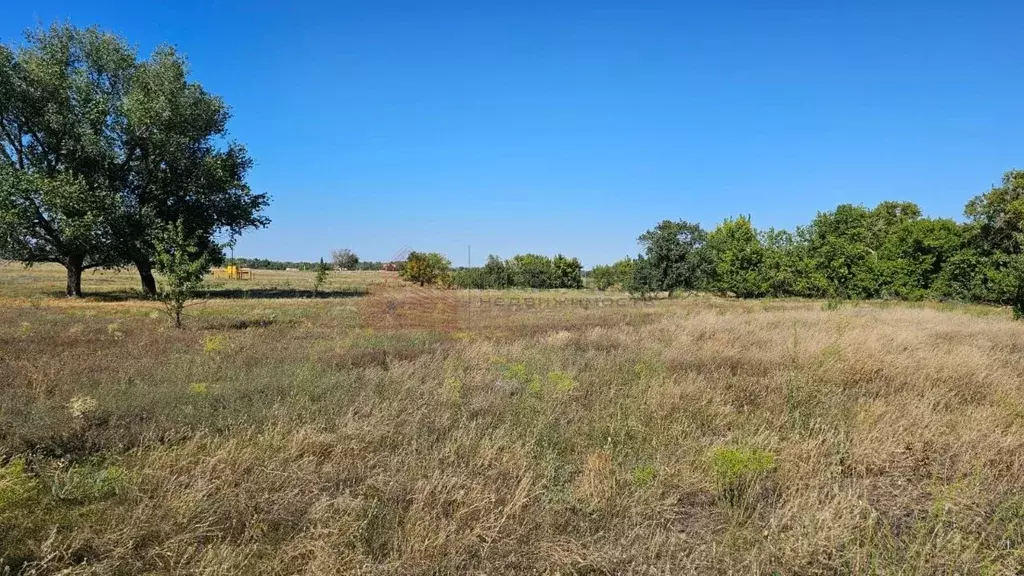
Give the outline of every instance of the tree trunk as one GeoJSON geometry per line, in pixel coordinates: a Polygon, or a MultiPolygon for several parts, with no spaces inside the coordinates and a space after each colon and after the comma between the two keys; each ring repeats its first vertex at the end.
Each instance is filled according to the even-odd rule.
{"type": "Polygon", "coordinates": [[[73,298],[82,297],[81,283],[81,279],[83,271],[83,258],[69,257],[65,264],[67,272],[66,295],[73,298]]]}
{"type": "Polygon", "coordinates": [[[156,296],[157,292],[156,283],[152,271],[152,267],[150,261],[146,259],[135,260],[135,264],[138,270],[141,282],[142,291],[145,296],[156,296]]]}

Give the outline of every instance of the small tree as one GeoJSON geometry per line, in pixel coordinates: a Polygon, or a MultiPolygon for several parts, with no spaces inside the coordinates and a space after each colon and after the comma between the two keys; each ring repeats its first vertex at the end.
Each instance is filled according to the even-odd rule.
{"type": "Polygon", "coordinates": [[[204,277],[210,267],[209,256],[202,238],[188,235],[182,220],[156,234],[156,267],[166,278],[157,294],[159,301],[164,304],[165,311],[174,321],[176,328],[182,328],[182,312],[189,302],[197,297],[203,285],[204,277]]]}
{"type": "Polygon", "coordinates": [[[557,288],[582,288],[583,284],[582,277],[582,265],[576,257],[568,258],[558,253],[552,260],[552,284],[557,288]]]}
{"type": "Polygon", "coordinates": [[[421,286],[438,283],[444,284],[450,277],[450,260],[437,253],[414,252],[410,252],[400,272],[402,278],[417,283],[421,286]]]}
{"type": "Polygon", "coordinates": [[[634,260],[630,276],[625,285],[626,290],[633,296],[646,300],[651,294],[657,290],[659,281],[658,270],[651,264],[649,260],[642,255],[638,255],[638,257],[634,260]]]}
{"type": "Polygon", "coordinates": [[[614,268],[609,265],[596,265],[590,271],[589,276],[594,286],[600,291],[606,290],[615,284],[615,277],[614,268]]]}
{"type": "Polygon", "coordinates": [[[598,290],[603,291],[616,285],[623,287],[628,287],[633,273],[634,261],[628,256],[610,265],[600,265],[594,266],[589,275],[592,280],[593,284],[598,290]]]}
{"type": "Polygon", "coordinates": [[[314,267],[315,274],[313,282],[313,293],[314,297],[317,296],[327,279],[331,267],[325,263],[321,256],[319,263],[314,267]]]}
{"type": "Polygon", "coordinates": [[[332,258],[333,264],[336,268],[344,270],[350,270],[355,268],[359,263],[359,258],[354,252],[348,249],[342,249],[338,250],[332,251],[332,258]]]}
{"type": "Polygon", "coordinates": [[[645,251],[645,261],[654,275],[653,289],[667,291],[669,298],[676,289],[693,289],[699,287],[704,280],[706,264],[704,246],[707,234],[699,225],[681,220],[675,222],[666,220],[639,236],[638,241],[645,251]]]}

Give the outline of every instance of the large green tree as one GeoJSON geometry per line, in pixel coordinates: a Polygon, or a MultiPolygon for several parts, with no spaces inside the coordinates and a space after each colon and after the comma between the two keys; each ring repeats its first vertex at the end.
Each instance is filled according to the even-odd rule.
{"type": "Polygon", "coordinates": [[[0,45],[0,256],[25,262],[59,262],[68,269],[67,295],[80,296],[82,270],[94,267],[137,266],[145,292],[155,294],[156,286],[151,272],[156,231],[180,222],[190,237],[197,238],[206,257],[215,262],[224,256],[217,242],[219,236],[235,237],[247,228],[265,226],[269,221],[260,213],[269,201],[266,195],[252,193],[245,181],[251,162],[243,146],[229,142],[227,108],[222,101],[188,80],[186,60],[170,48],[159,48],[148,60],[140,61],[126,41],[96,28],[83,29],[61,24],[28,32],[23,46],[0,45]]]}
{"type": "Polygon", "coordinates": [[[119,108],[131,79],[135,56],[124,41],[95,29],[80,30],[69,26],[55,26],[27,33],[25,45],[17,49],[0,44],[0,257],[18,260],[29,265],[40,262],[58,262],[67,269],[67,296],[81,296],[81,273],[88,268],[119,265],[119,243],[114,233],[120,226],[123,205],[109,168],[121,161],[119,108]]]}
{"type": "Polygon", "coordinates": [[[124,126],[122,146],[123,154],[116,177],[125,205],[123,236],[131,241],[122,243],[124,259],[137,267],[145,293],[156,293],[151,267],[154,250],[152,231],[170,223],[181,223],[190,237],[200,237],[204,253],[213,264],[223,261],[223,252],[216,240],[218,236],[236,237],[248,228],[267,226],[269,220],[261,213],[269,201],[267,195],[252,192],[245,179],[252,164],[245,147],[231,140],[227,129],[230,113],[224,102],[188,79],[186,60],[171,47],[161,47],[146,61],[138,63],[131,86],[122,105],[124,126]]]}

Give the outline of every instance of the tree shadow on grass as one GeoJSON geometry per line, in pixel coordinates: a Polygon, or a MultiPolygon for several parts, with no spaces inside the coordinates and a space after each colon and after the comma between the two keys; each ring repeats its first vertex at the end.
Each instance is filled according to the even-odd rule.
{"type": "Polygon", "coordinates": [[[328,299],[361,297],[368,294],[367,289],[353,288],[334,290],[322,290],[315,293],[311,290],[305,289],[277,288],[255,288],[251,289],[237,288],[219,288],[205,291],[203,297],[214,299],[282,299],[305,298],[328,299]]]}
{"type": "MultiPolygon", "coordinates": [[[[316,293],[308,289],[274,288],[214,288],[200,292],[197,299],[208,299],[212,300],[223,299],[295,299],[299,298],[320,299],[331,299],[360,297],[368,295],[368,290],[359,288],[353,288],[334,290],[322,290],[316,293]]],[[[83,296],[82,301],[89,302],[109,302],[152,301],[156,299],[144,295],[140,290],[125,289],[99,292],[88,292],[83,296]]],[[[64,292],[52,292],[47,295],[56,298],[66,297],[64,292]]]]}

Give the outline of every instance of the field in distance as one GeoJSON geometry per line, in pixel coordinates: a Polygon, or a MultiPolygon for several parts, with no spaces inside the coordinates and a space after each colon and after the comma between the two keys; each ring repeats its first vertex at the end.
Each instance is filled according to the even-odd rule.
{"type": "Polygon", "coordinates": [[[175,330],[156,304],[139,298],[134,272],[86,274],[80,302],[63,298],[64,269],[9,264],[0,270],[0,572],[40,574],[233,573],[241,574],[832,573],[1020,573],[1024,565],[1024,327],[1004,309],[946,304],[845,303],[837,308],[808,300],[733,300],[701,295],[643,304],[595,291],[466,292],[419,289],[383,272],[334,272],[317,298],[312,297],[312,272],[256,271],[252,281],[214,279],[209,298],[188,310],[184,330],[175,330]]]}

